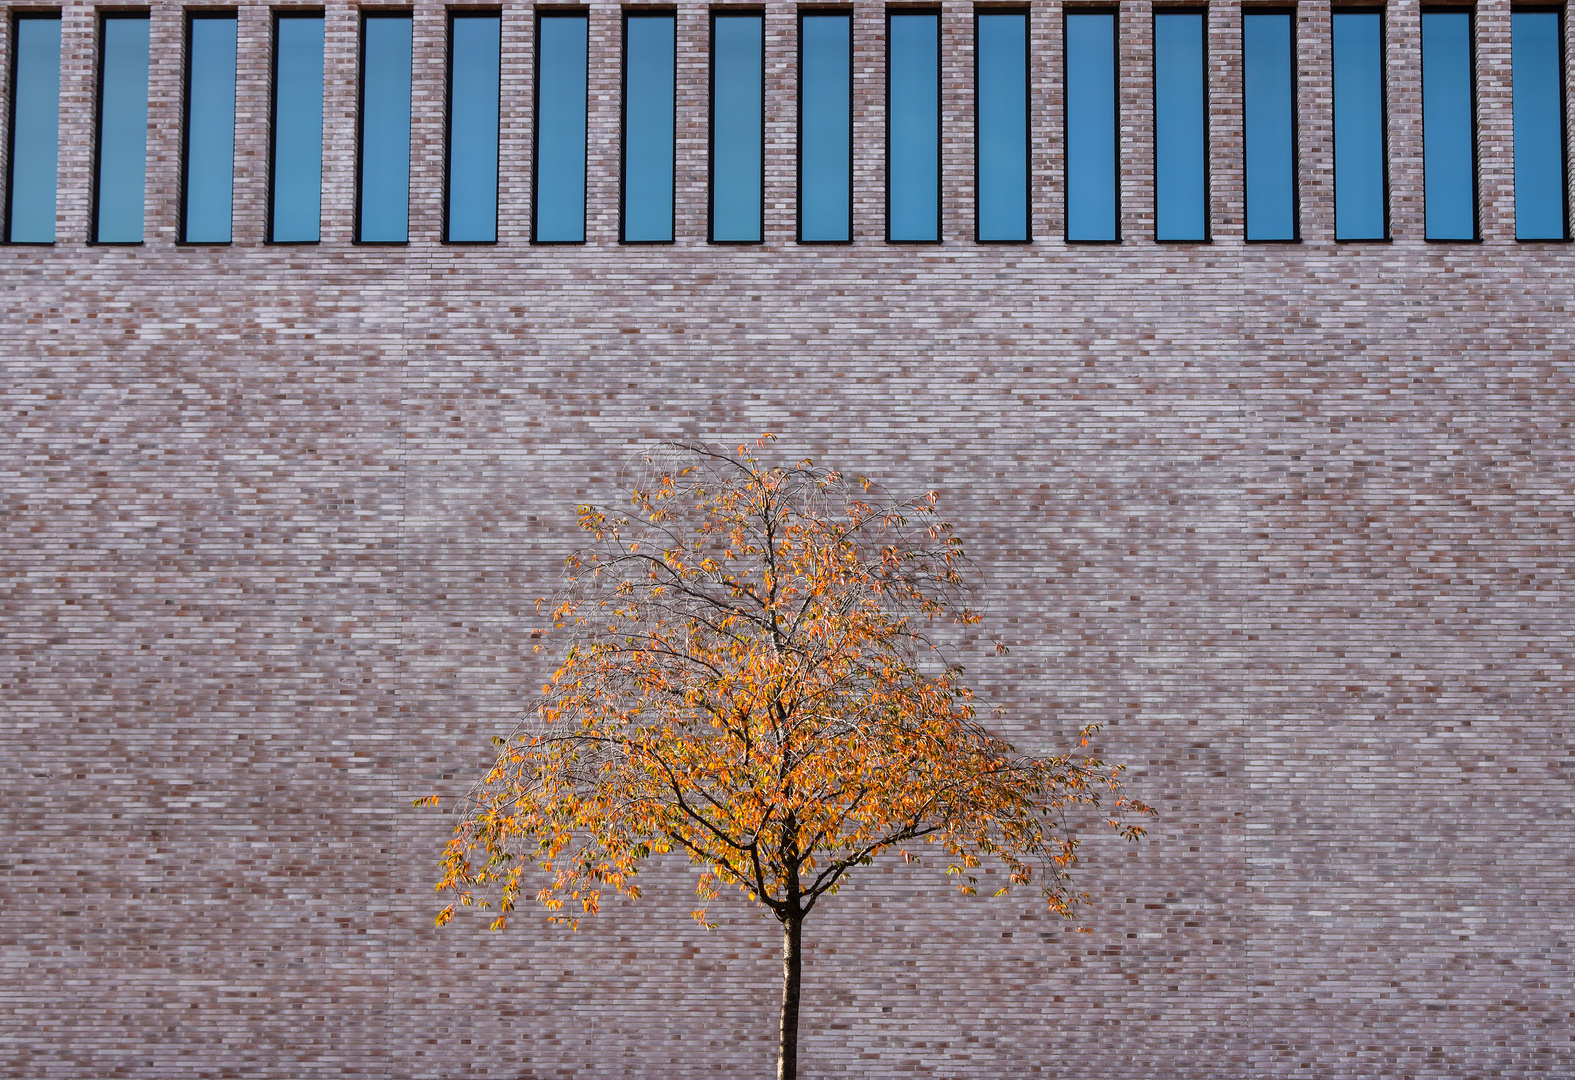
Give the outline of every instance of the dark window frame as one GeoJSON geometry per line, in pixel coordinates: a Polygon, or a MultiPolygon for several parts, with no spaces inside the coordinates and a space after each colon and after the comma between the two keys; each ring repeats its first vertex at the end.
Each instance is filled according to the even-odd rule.
{"type": "Polygon", "coordinates": [[[530,245],[565,246],[586,245],[589,237],[589,120],[590,116],[589,43],[589,8],[575,6],[537,5],[533,13],[532,133],[530,187],[530,245]],[[587,121],[586,142],[586,176],[582,191],[582,237],[578,240],[542,240],[538,238],[538,223],[541,98],[541,26],[543,19],[581,18],[587,21],[587,85],[585,105],[587,121]]]}
{"type": "MultiPolygon", "coordinates": [[[[136,241],[106,241],[98,239],[100,208],[100,174],[102,170],[102,154],[105,51],[105,28],[108,21],[142,19],[150,23],[150,50],[151,46],[151,10],[146,8],[100,9],[96,11],[96,42],[92,151],[89,196],[88,245],[108,247],[136,247],[146,244],[147,228],[146,190],[144,188],[144,208],[143,239],[136,241]]],[[[151,89],[152,59],[150,51],[149,66],[149,81],[151,89]]],[[[146,181],[147,159],[144,151],[144,185],[146,181]]]]}
{"type": "Polygon", "coordinates": [[[495,7],[449,7],[444,10],[445,24],[444,130],[441,193],[440,244],[460,246],[485,246],[498,244],[501,232],[502,158],[501,154],[502,106],[502,9],[495,7]],[[456,18],[493,17],[499,19],[499,123],[496,135],[497,159],[495,185],[494,236],[493,240],[454,240],[449,237],[450,219],[450,178],[452,167],[452,153],[453,31],[456,18]]]}
{"type": "MultiPolygon", "coordinates": [[[[1560,238],[1528,238],[1514,237],[1517,243],[1545,244],[1550,243],[1570,243],[1575,240],[1575,235],[1572,231],[1571,196],[1572,168],[1570,159],[1569,104],[1569,82],[1570,74],[1567,55],[1568,13],[1566,5],[1558,4],[1512,4],[1510,10],[1511,19],[1515,13],[1549,13],[1557,15],[1559,22],[1557,37],[1559,48],[1560,133],[1563,186],[1562,204],[1564,237],[1560,238]]],[[[1511,162],[1514,154],[1512,138],[1511,145],[1511,162]]]]}
{"type": "Polygon", "coordinates": [[[727,245],[763,245],[765,241],[765,134],[766,120],[764,39],[766,14],[764,8],[736,7],[711,7],[708,13],[707,169],[707,243],[727,245]],[[716,65],[715,61],[716,23],[717,17],[751,16],[761,18],[763,45],[761,71],[761,164],[762,192],[760,212],[759,240],[719,240],[715,238],[715,135],[716,65]]]}
{"type": "MultiPolygon", "coordinates": [[[[414,9],[391,6],[386,7],[378,6],[364,6],[357,9],[358,29],[356,124],[354,155],[354,187],[351,243],[356,246],[383,247],[407,246],[410,242],[409,202],[411,196],[409,171],[413,164],[413,151],[407,159],[407,213],[406,236],[404,240],[369,241],[362,238],[362,187],[364,163],[363,146],[365,110],[366,48],[366,28],[369,20],[403,18],[412,20],[412,43],[414,43],[414,9]]],[[[414,55],[412,51],[411,119],[414,123],[414,55]]]]}
{"type": "Polygon", "coordinates": [[[1116,245],[1122,243],[1123,202],[1122,198],[1121,133],[1122,114],[1121,105],[1121,9],[1107,5],[1073,6],[1062,5],[1062,78],[1060,82],[1062,113],[1062,161],[1063,219],[1062,238],[1064,243],[1082,245],[1116,245]],[[1069,17],[1081,15],[1107,15],[1113,18],[1112,50],[1114,107],[1113,112],[1115,166],[1114,216],[1115,235],[1112,239],[1096,240],[1074,239],[1070,238],[1070,156],[1067,145],[1069,99],[1065,44],[1069,17]]]}
{"type": "MultiPolygon", "coordinates": [[[[176,246],[209,247],[231,246],[234,241],[234,209],[233,204],[234,182],[232,163],[232,180],[231,239],[227,241],[191,241],[186,238],[190,156],[191,112],[192,23],[199,20],[229,20],[237,22],[237,43],[239,39],[238,10],[232,9],[184,9],[183,32],[181,137],[178,190],[178,215],[176,225],[176,246]]],[[[239,78],[239,58],[237,45],[237,83],[239,78]]]]}
{"type": "Polygon", "coordinates": [[[932,5],[888,5],[884,10],[885,45],[885,80],[884,95],[885,129],[884,213],[885,217],[884,242],[890,244],[939,246],[945,243],[944,222],[945,201],[944,178],[945,123],[944,97],[945,29],[943,8],[932,5]],[[893,17],[928,15],[935,17],[937,30],[936,69],[937,94],[936,99],[937,150],[936,161],[936,237],[932,240],[893,239],[891,232],[892,121],[891,92],[892,52],[891,23],[893,17]]]}
{"type": "MultiPolygon", "coordinates": [[[[1155,197],[1153,242],[1163,244],[1210,244],[1214,241],[1212,205],[1212,162],[1210,72],[1210,11],[1208,7],[1183,5],[1169,6],[1161,5],[1152,6],[1150,21],[1151,42],[1157,34],[1156,20],[1162,15],[1197,15],[1202,17],[1202,23],[1203,103],[1203,166],[1204,232],[1201,238],[1188,239],[1162,238],[1158,237],[1157,174],[1158,101],[1155,95],[1151,111],[1155,135],[1155,197]]],[[[1151,68],[1157,61],[1157,56],[1151,56],[1151,68]]],[[[1151,71],[1151,76],[1157,84],[1157,72],[1151,71]]]]}
{"type": "Polygon", "coordinates": [[[856,114],[854,106],[854,87],[856,80],[854,62],[856,29],[855,14],[853,8],[833,7],[801,7],[796,13],[797,41],[796,69],[795,194],[795,243],[814,246],[833,245],[851,245],[854,241],[854,125],[856,114]],[[803,24],[806,16],[846,16],[849,21],[848,175],[848,237],[844,240],[804,240],[803,235],[803,176],[804,172],[803,135],[804,65],[803,24]]]}
{"type": "MultiPolygon", "coordinates": [[[[1341,238],[1338,234],[1338,218],[1336,214],[1332,227],[1334,242],[1344,244],[1393,243],[1388,99],[1387,34],[1388,28],[1387,7],[1381,4],[1360,3],[1335,5],[1330,10],[1331,80],[1330,85],[1331,119],[1330,153],[1331,161],[1331,182],[1334,192],[1334,207],[1338,207],[1337,145],[1332,132],[1332,114],[1336,92],[1332,75],[1333,51],[1333,19],[1342,14],[1376,14],[1379,19],[1379,49],[1381,158],[1382,182],[1383,235],[1379,237],[1341,238]]],[[[1420,54],[1418,50],[1418,71],[1420,71],[1420,54]]]]}
{"type": "MultiPolygon", "coordinates": [[[[59,9],[20,9],[12,8],[9,20],[10,45],[6,113],[6,146],[4,206],[0,210],[3,219],[0,223],[0,237],[5,245],[47,247],[52,247],[57,241],[16,241],[11,238],[13,211],[17,85],[19,74],[19,22],[26,20],[52,20],[63,23],[63,11],[59,9]]],[[[58,184],[59,138],[57,130],[56,149],[57,189],[57,220],[58,216],[58,184]]],[[[58,115],[59,101],[57,94],[56,109],[58,115]]]]}
{"type": "MultiPolygon", "coordinates": [[[[1468,81],[1470,101],[1470,144],[1472,148],[1472,187],[1473,235],[1469,238],[1434,238],[1426,235],[1426,157],[1423,153],[1422,184],[1423,236],[1425,243],[1468,244],[1483,242],[1480,180],[1481,159],[1476,31],[1478,27],[1476,7],[1473,3],[1455,4],[1423,3],[1418,10],[1417,68],[1420,85],[1424,65],[1422,17],[1428,14],[1442,13],[1465,14],[1468,18],[1468,81]]],[[[1421,95],[1422,106],[1418,119],[1425,138],[1426,92],[1421,95]]]]}
{"type": "Polygon", "coordinates": [[[1247,238],[1246,181],[1246,126],[1244,121],[1242,138],[1243,186],[1242,222],[1243,242],[1250,244],[1298,244],[1303,242],[1301,207],[1300,102],[1299,23],[1301,13],[1296,6],[1271,6],[1267,7],[1244,7],[1240,9],[1243,71],[1245,67],[1245,18],[1254,15],[1289,15],[1290,39],[1289,43],[1291,100],[1290,104],[1291,120],[1292,236],[1287,238],[1247,238]]]}
{"type": "Polygon", "coordinates": [[[621,35],[620,74],[618,225],[619,243],[634,246],[671,245],[676,243],[677,231],[677,197],[678,127],[676,115],[677,105],[677,12],[675,8],[652,5],[639,5],[621,9],[620,31],[621,35]],[[674,171],[671,197],[672,209],[672,236],[665,240],[630,240],[626,238],[628,95],[628,26],[631,18],[649,18],[666,17],[674,21],[674,73],[675,85],[673,145],[674,171]]]}
{"type": "Polygon", "coordinates": [[[322,159],[319,157],[319,205],[318,240],[274,240],[275,183],[278,129],[278,95],[279,23],[286,19],[316,19],[324,21],[325,37],[325,51],[324,64],[326,72],[326,16],[324,8],[278,9],[271,10],[268,98],[268,145],[264,211],[264,244],[268,246],[309,246],[321,244],[322,224],[321,190],[322,186],[322,159]]]}
{"type": "Polygon", "coordinates": [[[974,243],[992,245],[1021,245],[1034,243],[1033,130],[1033,100],[1032,41],[1033,23],[1032,8],[1025,6],[991,6],[976,3],[973,9],[973,59],[974,209],[974,243]],[[1024,44],[1024,132],[1026,148],[1024,178],[1027,197],[1025,238],[1018,240],[988,240],[980,238],[981,188],[979,84],[979,18],[987,15],[1021,15],[1025,21],[1024,44]]]}

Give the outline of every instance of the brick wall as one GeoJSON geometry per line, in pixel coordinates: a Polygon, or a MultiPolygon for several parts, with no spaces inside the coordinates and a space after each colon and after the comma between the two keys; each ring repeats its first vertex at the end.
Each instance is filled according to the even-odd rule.
{"type": "Polygon", "coordinates": [[[460,789],[546,668],[527,646],[585,497],[612,492],[626,455],[657,438],[782,436],[782,451],[881,475],[897,491],[936,487],[985,569],[990,632],[1013,650],[971,665],[1021,745],[1057,749],[1090,719],[1163,815],[1145,844],[1089,843],[1090,936],[1078,936],[1023,898],[962,900],[935,868],[874,867],[809,924],[803,1057],[805,1077],[1569,1076],[1575,1069],[1571,940],[1575,468],[1570,246],[1514,243],[1507,3],[1477,7],[1483,243],[1423,243],[1416,3],[1388,7],[1393,244],[1333,244],[1326,3],[1299,9],[1303,244],[1242,243],[1238,8],[1217,3],[1210,18],[1213,245],[1153,245],[1148,3],[1123,3],[1123,245],[1069,246],[1060,241],[1060,5],[1034,6],[1034,245],[972,244],[969,6],[945,4],[945,244],[884,245],[881,7],[855,5],[855,244],[793,246],[794,8],[767,4],[767,244],[705,246],[705,9],[680,7],[678,243],[660,248],[616,245],[617,8],[592,5],[591,240],[583,248],[528,245],[531,9],[506,6],[501,243],[486,248],[440,246],[442,7],[418,2],[410,245],[352,247],[356,9],[329,3],[323,244],[264,247],[268,10],[242,6],[234,246],[176,248],[181,9],[155,4],[146,245],[85,247],[94,64],[92,8],[65,8],[59,244],[0,250],[5,423],[0,478],[4,827],[0,875],[0,1074],[22,1077],[744,1077],[770,1074],[778,971],[776,929],[733,902],[709,935],[687,919],[689,872],[658,865],[639,905],[613,905],[575,936],[526,915],[504,936],[471,919],[437,932],[430,884],[446,824],[410,798],[460,789]]]}

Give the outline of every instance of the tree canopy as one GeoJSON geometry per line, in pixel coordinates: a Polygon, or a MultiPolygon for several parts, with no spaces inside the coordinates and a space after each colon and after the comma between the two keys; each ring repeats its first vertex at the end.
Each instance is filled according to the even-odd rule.
{"type": "Polygon", "coordinates": [[[737,887],[783,923],[784,937],[783,1077],[794,1075],[799,936],[803,919],[855,869],[894,849],[910,859],[935,850],[970,894],[984,859],[1004,864],[1010,885],[1035,886],[1051,910],[1066,916],[1081,898],[1066,878],[1078,844],[1064,816],[1073,805],[1103,806],[1110,826],[1135,839],[1149,810],[1122,789],[1121,770],[1087,754],[1088,727],[1077,754],[1021,754],[982,726],[962,669],[934,633],[943,622],[971,626],[981,618],[970,603],[969,562],[953,527],[937,515],[935,492],[904,500],[806,461],[786,467],[763,464],[744,446],[733,453],[703,445],[667,445],[645,456],[643,472],[623,507],[580,506],[579,523],[591,542],[569,560],[567,588],[552,610],[553,625],[569,637],[562,661],[515,731],[499,739],[495,765],[469,792],[443,859],[439,889],[456,894],[437,921],[447,923],[457,905],[493,907],[499,930],[530,887],[552,920],[571,923],[595,911],[608,888],[638,898],[638,870],[655,853],[682,852],[699,870],[697,920],[724,886],[737,887]]]}

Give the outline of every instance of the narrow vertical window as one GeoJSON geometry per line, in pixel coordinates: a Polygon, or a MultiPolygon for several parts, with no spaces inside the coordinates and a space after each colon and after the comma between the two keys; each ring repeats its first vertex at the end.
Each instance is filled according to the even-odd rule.
{"type": "Polygon", "coordinates": [[[1028,12],[985,10],[975,13],[976,157],[976,239],[981,242],[1027,242],[1030,238],[1028,48],[1028,12]]]}
{"type": "Polygon", "coordinates": [[[713,14],[711,22],[710,235],[711,242],[760,242],[763,236],[763,16],[759,14],[713,14]]]}
{"type": "Polygon", "coordinates": [[[1066,240],[1076,242],[1110,242],[1118,240],[1117,93],[1116,15],[1112,12],[1066,14],[1065,19],[1066,240]]]}
{"type": "Polygon", "coordinates": [[[579,243],[585,241],[586,192],[588,61],[588,17],[584,12],[540,13],[537,19],[536,124],[533,241],[539,243],[579,243]]]}
{"type": "Polygon", "coordinates": [[[237,43],[237,16],[233,13],[213,14],[193,13],[188,16],[187,27],[183,180],[181,192],[181,239],[188,243],[227,243],[231,240],[237,43]]]}
{"type": "Polygon", "coordinates": [[[108,13],[101,15],[98,98],[97,162],[94,191],[93,240],[103,244],[135,244],[144,241],[144,222],[149,61],[149,16],[145,13],[108,13]]]}
{"type": "Polygon", "coordinates": [[[1155,239],[1159,241],[1204,241],[1208,239],[1207,164],[1206,14],[1202,12],[1171,12],[1154,13],[1155,143],[1155,239]]]}
{"type": "Polygon", "coordinates": [[[496,241],[499,174],[501,18],[497,12],[453,12],[449,20],[447,163],[445,178],[444,241],[482,243],[496,241]]]}
{"type": "Polygon", "coordinates": [[[412,16],[408,13],[363,14],[356,240],[363,243],[403,243],[408,237],[412,51],[412,16]]]}
{"type": "Polygon", "coordinates": [[[273,82],[269,216],[268,238],[272,243],[310,243],[319,241],[323,128],[324,18],[321,14],[298,15],[277,14],[274,24],[273,82]]]}
{"type": "Polygon", "coordinates": [[[940,242],[940,70],[939,13],[930,12],[888,12],[887,103],[887,132],[888,242],[940,242]]]}
{"type": "Polygon", "coordinates": [[[1335,205],[1335,236],[1337,240],[1380,240],[1388,236],[1384,72],[1384,29],[1382,12],[1376,11],[1337,11],[1332,14],[1335,205]]]}
{"type": "Polygon", "coordinates": [[[1280,12],[1243,13],[1244,119],[1246,234],[1247,241],[1288,241],[1297,239],[1296,140],[1294,42],[1292,14],[1280,12]]]}
{"type": "Polygon", "coordinates": [[[852,174],[852,15],[845,13],[805,13],[800,15],[799,96],[799,242],[846,242],[851,240],[852,174]]]}
{"type": "Polygon", "coordinates": [[[1422,66],[1425,232],[1428,240],[1474,240],[1478,234],[1476,196],[1472,29],[1472,15],[1466,10],[1423,11],[1422,16],[1422,66]]]}
{"type": "Polygon", "coordinates": [[[1569,238],[1566,158],[1562,12],[1556,9],[1512,11],[1512,72],[1516,237],[1521,240],[1561,240],[1569,238]]]}
{"type": "Polygon", "coordinates": [[[10,112],[5,218],[5,237],[8,242],[47,244],[55,241],[57,172],[58,166],[61,20],[59,13],[40,14],[18,13],[13,17],[10,112]]]}
{"type": "Polygon", "coordinates": [[[675,17],[672,13],[626,14],[624,21],[622,240],[631,243],[670,243],[674,237],[674,185],[676,122],[676,58],[675,17]]]}

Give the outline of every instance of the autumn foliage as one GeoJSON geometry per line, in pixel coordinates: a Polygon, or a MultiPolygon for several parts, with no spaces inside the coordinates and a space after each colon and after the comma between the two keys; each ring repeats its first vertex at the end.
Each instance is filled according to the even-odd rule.
{"type": "Polygon", "coordinates": [[[1110,824],[1131,838],[1144,832],[1134,819],[1151,811],[1123,792],[1119,769],[1083,754],[1042,756],[1018,752],[980,726],[974,696],[933,635],[944,623],[974,625],[962,543],[935,511],[935,494],[904,501],[806,462],[788,468],[763,465],[745,447],[730,453],[703,446],[667,446],[645,457],[645,472],[624,508],[582,506],[578,518],[591,543],[570,560],[568,589],[551,614],[568,641],[561,663],[517,730],[503,739],[492,770],[470,791],[443,859],[439,889],[457,894],[437,919],[448,922],[457,904],[493,907],[499,929],[529,890],[558,922],[594,913],[607,889],[638,897],[638,870],[655,853],[682,852],[699,869],[697,920],[724,886],[736,886],[782,921],[785,931],[784,1054],[797,1022],[797,942],[801,921],[854,870],[893,848],[910,858],[935,851],[968,893],[987,858],[1005,866],[1011,884],[1036,886],[1051,910],[1067,915],[1080,898],[1067,883],[1078,840],[1063,828],[1064,811],[1075,804],[1104,805],[1110,824]]]}

